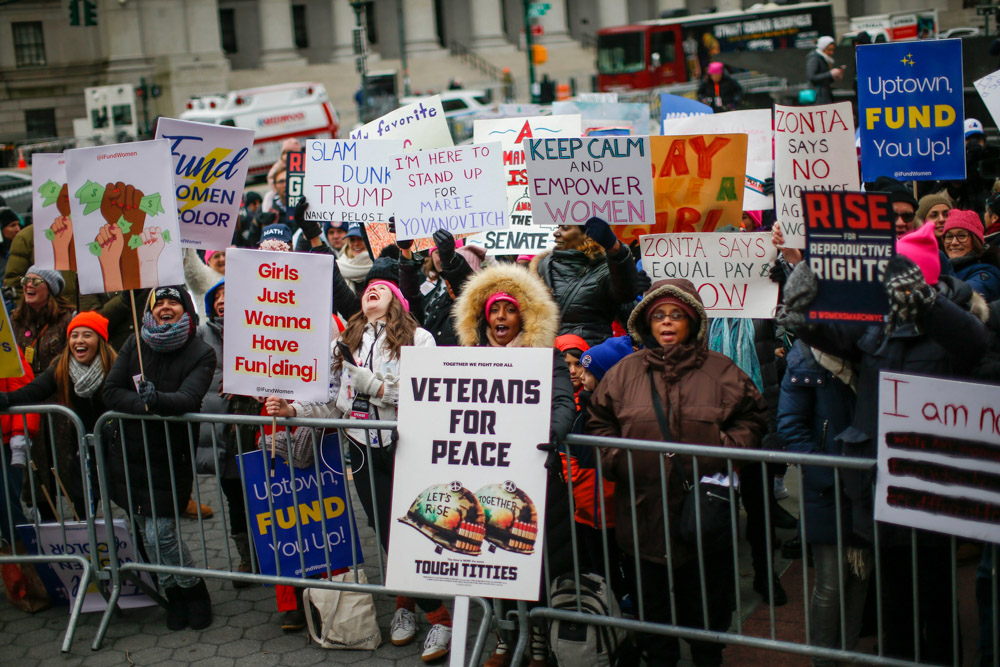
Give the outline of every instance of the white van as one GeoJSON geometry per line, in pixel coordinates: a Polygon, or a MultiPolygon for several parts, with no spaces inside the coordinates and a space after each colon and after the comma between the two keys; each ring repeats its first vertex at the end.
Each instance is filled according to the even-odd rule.
{"type": "Polygon", "coordinates": [[[280,146],[285,139],[295,138],[302,142],[311,138],[327,139],[338,138],[339,118],[329,99],[323,84],[314,82],[298,82],[232,91],[224,95],[201,95],[193,97],[187,102],[187,111],[181,114],[180,119],[251,129],[255,132],[254,146],[250,155],[249,176],[265,175],[280,155],[280,146]]]}

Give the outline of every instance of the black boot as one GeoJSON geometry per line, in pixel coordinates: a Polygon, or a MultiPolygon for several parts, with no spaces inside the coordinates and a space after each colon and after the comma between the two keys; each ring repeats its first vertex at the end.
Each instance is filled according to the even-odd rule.
{"type": "Polygon", "coordinates": [[[194,587],[183,590],[189,624],[192,629],[199,630],[206,628],[212,623],[212,609],[211,600],[204,580],[199,580],[198,584],[194,587]]]}
{"type": "MultiPolygon", "coordinates": [[[[764,602],[769,602],[769,592],[766,573],[766,569],[762,569],[759,573],[755,574],[753,586],[753,590],[762,596],[764,602]]],[[[787,594],[783,588],[777,575],[773,577],[774,603],[774,607],[784,606],[788,601],[787,594]]]]}
{"type": "Polygon", "coordinates": [[[164,590],[168,602],[167,607],[167,615],[166,624],[169,630],[175,631],[182,630],[188,626],[189,620],[189,616],[185,600],[184,589],[175,586],[164,590]]]}
{"type": "Polygon", "coordinates": [[[297,606],[296,610],[290,610],[283,613],[281,620],[281,627],[284,632],[296,632],[301,630],[306,627],[306,619],[304,607],[303,595],[304,589],[296,587],[294,593],[297,606]]]}

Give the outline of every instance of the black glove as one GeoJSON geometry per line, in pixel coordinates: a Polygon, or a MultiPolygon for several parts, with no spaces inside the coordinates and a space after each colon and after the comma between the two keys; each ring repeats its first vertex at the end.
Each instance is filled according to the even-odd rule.
{"type": "MultiPolygon", "coordinates": [[[[402,250],[408,250],[413,246],[414,240],[397,240],[395,242],[397,246],[402,250]]],[[[396,232],[395,220],[394,216],[390,216],[389,221],[389,231],[395,238],[396,232]]]]}
{"type": "Polygon", "coordinates": [[[305,212],[309,205],[305,196],[302,196],[294,209],[294,219],[296,224],[307,240],[311,240],[320,236],[321,232],[320,226],[318,222],[314,220],[306,220],[305,216],[305,212]]]}
{"type": "Polygon", "coordinates": [[[158,394],[154,384],[148,380],[144,380],[139,383],[138,391],[139,396],[143,403],[150,409],[154,408],[158,400],[158,394]]]}
{"type": "Polygon", "coordinates": [[[645,294],[652,286],[652,280],[644,269],[637,272],[637,296],[645,294]]]}
{"type": "Polygon", "coordinates": [[[764,180],[763,185],[763,195],[769,197],[774,195],[775,186],[773,177],[769,177],[764,180]]]}
{"type": "Polygon", "coordinates": [[[454,237],[447,229],[438,229],[433,234],[433,238],[438,250],[442,266],[449,266],[454,257],[456,246],[456,242],[454,237]]]}
{"type": "Polygon", "coordinates": [[[788,277],[784,269],[784,265],[776,259],[774,263],[769,270],[769,279],[780,286],[784,285],[788,277]]]}
{"type": "Polygon", "coordinates": [[[618,240],[608,223],[597,217],[592,217],[584,224],[584,233],[600,245],[606,250],[610,250],[618,240]]]}
{"type": "Polygon", "coordinates": [[[890,328],[897,323],[914,321],[928,311],[936,299],[937,291],[927,283],[920,268],[910,259],[902,255],[897,255],[888,262],[884,276],[884,284],[889,298],[890,312],[890,328]]]}
{"type": "Polygon", "coordinates": [[[793,331],[804,326],[806,322],[806,311],[818,293],[818,281],[808,262],[803,261],[798,264],[786,281],[783,296],[783,303],[779,307],[775,319],[778,324],[793,331]]]}
{"type": "Polygon", "coordinates": [[[561,438],[552,430],[550,430],[550,441],[537,444],[537,449],[548,453],[545,464],[546,469],[553,470],[561,470],[562,466],[559,455],[562,449],[561,438]]]}
{"type": "Polygon", "coordinates": [[[7,394],[0,392],[0,411],[5,410],[10,406],[10,400],[7,394]]]}

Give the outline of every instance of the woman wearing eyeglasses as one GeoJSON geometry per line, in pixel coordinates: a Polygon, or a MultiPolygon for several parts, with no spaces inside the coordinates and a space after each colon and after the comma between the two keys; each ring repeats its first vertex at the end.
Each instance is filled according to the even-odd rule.
{"type": "Polygon", "coordinates": [[[976,212],[968,210],[954,209],[950,213],[944,228],[943,241],[944,249],[954,268],[955,275],[990,302],[1000,298],[1000,248],[984,245],[984,226],[976,212]]]}
{"type": "MultiPolygon", "coordinates": [[[[607,372],[591,398],[588,432],[599,436],[757,449],[767,428],[767,407],[753,380],[725,355],[708,350],[708,315],[694,286],[689,280],[673,279],[656,282],[630,315],[627,328],[634,341],[646,347],[619,362],[607,372]]],[[[704,544],[704,571],[700,570],[695,543],[683,541],[676,535],[687,481],[693,483],[693,458],[686,455],[666,456],[649,451],[601,448],[602,468],[607,479],[615,482],[616,539],[624,553],[640,555],[641,591],[645,620],[662,623],[671,621],[667,557],[670,552],[677,617],[672,622],[679,625],[722,632],[729,628],[734,590],[733,561],[728,529],[720,532],[718,540],[704,544]],[[703,627],[701,580],[703,574],[706,588],[708,628],[703,627]],[[672,538],[666,541],[664,505],[669,513],[672,538]],[[662,489],[667,489],[665,504],[662,489]]],[[[681,658],[678,638],[638,632],[636,641],[645,655],[647,665],[672,666],[681,658]]],[[[731,480],[725,459],[698,457],[700,484],[717,486],[717,496],[728,500],[731,480]]],[[[689,640],[694,665],[722,665],[723,644],[689,640]]]]}

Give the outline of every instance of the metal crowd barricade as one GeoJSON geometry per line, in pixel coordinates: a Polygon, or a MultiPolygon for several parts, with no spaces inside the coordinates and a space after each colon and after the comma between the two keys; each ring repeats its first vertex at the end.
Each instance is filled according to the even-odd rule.
{"type": "Polygon", "coordinates": [[[12,563],[32,566],[46,564],[57,565],[61,570],[72,569],[80,572],[72,577],[78,591],[72,604],[61,648],[63,652],[69,651],[83,607],[87,590],[102,566],[100,544],[96,534],[93,491],[90,483],[93,464],[92,445],[78,416],[67,408],[56,404],[12,407],[3,414],[15,416],[40,415],[40,427],[38,436],[27,435],[27,463],[24,470],[25,490],[30,500],[29,516],[25,516],[21,500],[21,468],[12,465],[10,443],[4,441],[0,458],[0,523],[0,542],[10,542],[10,554],[0,553],[0,564],[12,563]],[[51,553],[29,553],[19,537],[18,525],[33,533],[38,552],[43,546],[43,531],[47,542],[51,540],[51,553]],[[55,437],[56,418],[67,420],[74,436],[67,443],[55,437]],[[75,451],[79,458],[79,469],[61,464],[62,455],[72,455],[75,451]],[[80,532],[79,528],[85,528],[86,544],[73,540],[68,534],[80,532]],[[80,493],[71,496],[67,486],[80,493]]]}
{"type": "MultiPolygon", "coordinates": [[[[883,599],[882,580],[886,568],[895,566],[880,561],[880,537],[886,528],[875,523],[874,565],[868,577],[875,577],[874,590],[877,613],[877,655],[848,650],[844,633],[839,632],[839,648],[823,648],[812,645],[809,616],[811,591],[807,554],[808,538],[805,521],[799,521],[802,549],[805,644],[777,639],[774,598],[774,558],[767,557],[769,636],[746,635],[743,625],[738,542],[739,513],[736,489],[728,487],[736,613],[727,631],[709,630],[708,605],[702,604],[702,627],[678,626],[673,570],[670,517],[667,505],[667,479],[665,458],[678,454],[693,456],[693,476],[696,493],[700,484],[699,459],[725,459],[727,476],[732,480],[736,465],[758,462],[828,467],[833,469],[835,498],[840,628],[846,627],[844,555],[846,550],[841,507],[842,471],[870,471],[877,461],[868,459],[759,450],[751,450],[651,441],[571,435],[566,444],[579,448],[615,448],[625,451],[629,480],[616,480],[628,488],[633,547],[620,555],[634,562],[635,576],[627,592],[636,591],[635,618],[602,616],[584,612],[581,603],[581,566],[577,523],[572,526],[573,565],[572,572],[576,586],[576,610],[553,609],[550,594],[528,613],[534,623],[561,621],[624,629],[630,633],[638,632],[784,652],[826,660],[879,665],[921,665],[917,573],[917,532],[913,529],[898,528],[910,533],[912,546],[912,574],[914,617],[914,662],[887,657],[884,651],[883,614],[894,601],[883,599]],[[671,624],[649,622],[645,617],[645,602],[642,586],[637,525],[634,452],[652,452],[660,454],[661,507],[667,551],[665,555],[671,624]]],[[[955,538],[951,538],[952,663],[961,665],[955,538]]],[[[700,600],[706,601],[706,575],[702,535],[700,505],[695,503],[700,600]]],[[[605,482],[599,451],[595,451],[597,486],[596,496],[600,516],[614,515],[613,508],[606,507],[602,489],[605,482]]],[[[611,584],[609,531],[600,529],[604,562],[603,571],[596,572],[611,584]]],[[[773,554],[770,494],[764,493],[764,518],[767,554],[773,554]]],[[[993,552],[993,646],[997,646],[997,557],[993,552]]],[[[512,664],[518,664],[527,646],[527,624],[522,624],[522,632],[514,650],[512,664]]],[[[759,466],[765,491],[772,482],[766,465],[759,466]]],[[[575,511],[571,477],[567,479],[571,517],[575,511]]],[[[798,503],[799,517],[805,517],[805,500],[800,488],[798,503]]],[[[993,664],[997,666],[1000,656],[994,654],[993,664]]],[[[552,577],[546,572],[546,579],[551,585],[552,577]]],[[[548,557],[548,539],[545,546],[548,557]]]]}
{"type": "MultiPolygon", "coordinates": [[[[282,573],[278,556],[276,531],[271,532],[277,575],[262,574],[256,551],[251,545],[252,573],[238,573],[231,544],[227,498],[223,491],[223,473],[216,464],[213,478],[218,490],[211,498],[202,488],[205,484],[194,468],[200,426],[209,425],[214,459],[218,463],[220,450],[225,446],[214,427],[221,424],[233,429],[231,443],[239,454],[258,450],[254,433],[263,439],[264,427],[272,427],[273,419],[258,416],[204,414],[189,414],[178,417],[150,416],[107,412],[98,423],[113,422],[118,429],[100,429],[95,433],[96,473],[102,498],[113,499],[109,469],[112,450],[120,448],[125,474],[124,482],[128,497],[123,507],[137,536],[131,490],[138,484],[150,485],[154,476],[167,476],[174,488],[179,472],[175,467],[173,453],[179,447],[186,450],[193,473],[192,498],[197,508],[197,530],[183,530],[180,517],[183,511],[174,492],[171,507],[159,508],[152,502],[152,515],[172,521],[180,542],[188,546],[194,563],[188,566],[165,562],[158,539],[151,545],[145,544],[145,559],[122,563],[116,554],[109,521],[107,577],[110,581],[109,601],[92,644],[95,650],[101,646],[122,592],[123,580],[128,580],[162,603],[157,593],[139,579],[140,573],[219,579],[225,581],[324,589],[374,594],[407,595],[405,591],[388,589],[383,584],[359,583],[358,575],[360,555],[355,549],[358,521],[365,521],[363,509],[355,507],[345,476],[344,498],[350,531],[352,581],[339,582],[282,573]],[[124,447],[126,422],[141,422],[146,479],[135,479],[129,474],[128,451],[124,447]],[[161,428],[170,455],[168,470],[152,470],[149,465],[150,436],[161,428]],[[205,539],[222,528],[225,559],[211,560],[205,539]],[[214,527],[207,527],[199,505],[207,500],[216,503],[220,516],[214,527]],[[184,429],[186,437],[179,443],[171,434],[171,425],[184,429]]],[[[320,480],[320,440],[317,430],[337,429],[344,443],[343,428],[358,426],[358,421],[296,418],[276,420],[278,427],[311,427],[315,479],[320,480]]],[[[485,600],[473,598],[484,612],[468,664],[477,665],[487,640],[493,611],[485,600]]],[[[302,527],[295,466],[289,466],[290,486],[296,519],[295,526],[301,571],[305,571],[302,527]]],[[[249,531],[253,527],[246,490],[245,470],[241,465],[238,470],[243,513],[249,531]]],[[[376,559],[381,581],[385,581],[385,565],[380,546],[379,523],[374,521],[376,536],[376,559]]],[[[271,526],[278,525],[271,484],[266,484],[271,526]]],[[[364,427],[389,431],[395,429],[396,422],[368,420],[364,427]]],[[[331,570],[329,540],[322,540],[327,573],[331,570]]],[[[339,449],[341,471],[348,470],[342,445],[339,449]]],[[[366,429],[365,456],[370,461],[371,441],[366,429]]],[[[320,523],[326,535],[326,513],[320,512],[320,523]]],[[[377,499],[372,497],[375,513],[390,509],[378,507],[377,499]]],[[[318,485],[320,507],[324,507],[323,489],[318,485]]],[[[426,595],[446,599],[447,595],[426,595]]]]}

